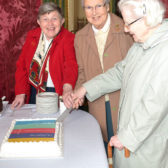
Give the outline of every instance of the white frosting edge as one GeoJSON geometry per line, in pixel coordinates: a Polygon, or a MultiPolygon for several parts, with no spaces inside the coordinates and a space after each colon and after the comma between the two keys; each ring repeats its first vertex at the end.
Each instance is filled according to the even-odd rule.
{"type": "Polygon", "coordinates": [[[5,158],[24,158],[31,157],[46,157],[55,158],[63,157],[63,123],[59,122],[56,121],[56,125],[55,132],[54,141],[46,142],[41,141],[39,142],[8,142],[8,139],[17,121],[24,121],[43,120],[56,120],[56,118],[38,118],[34,119],[17,119],[13,120],[9,129],[5,137],[4,138],[0,148],[0,157],[5,158]],[[26,143],[26,147],[25,145],[26,143]]]}

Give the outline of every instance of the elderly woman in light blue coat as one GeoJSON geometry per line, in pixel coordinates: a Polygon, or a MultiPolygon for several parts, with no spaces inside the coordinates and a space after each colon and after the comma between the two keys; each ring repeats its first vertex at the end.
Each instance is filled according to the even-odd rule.
{"type": "Polygon", "coordinates": [[[90,101],[94,101],[99,97],[107,93],[114,92],[117,90],[121,89],[120,100],[117,135],[111,137],[110,144],[115,147],[114,154],[114,168],[168,168],[168,20],[164,19],[164,15],[165,9],[162,3],[158,0],[119,0],[119,7],[125,23],[125,31],[131,34],[135,42],[129,51],[125,59],[117,64],[105,73],[98,76],[86,83],[73,94],[74,102],[74,107],[78,107],[85,94],[90,101]],[[128,148],[131,153],[129,158],[124,158],[124,147],[128,148]]]}

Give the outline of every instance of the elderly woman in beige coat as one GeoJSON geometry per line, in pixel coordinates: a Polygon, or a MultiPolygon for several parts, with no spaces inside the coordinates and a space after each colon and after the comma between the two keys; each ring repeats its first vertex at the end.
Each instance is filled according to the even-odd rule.
{"type": "Polygon", "coordinates": [[[85,83],[81,88],[79,88],[73,96],[77,103],[73,105],[78,107],[85,94],[90,101],[92,101],[107,93],[113,92],[121,88],[117,134],[110,139],[110,145],[115,147],[114,154],[114,168],[168,168],[168,20],[164,19],[163,20],[165,9],[163,5],[159,0],[119,0],[119,7],[125,23],[125,31],[130,33],[132,35],[135,42],[129,51],[125,59],[115,65],[115,67],[85,83]],[[123,149],[124,147],[128,148],[131,153],[129,158],[125,158],[123,149]]]}
{"type": "MultiPolygon", "coordinates": [[[[117,16],[109,12],[109,0],[82,0],[82,6],[85,12],[86,17],[89,23],[82,29],[76,33],[75,40],[75,48],[77,61],[79,70],[77,83],[75,88],[79,88],[85,82],[91,79],[97,75],[107,71],[109,68],[113,67],[115,63],[121,61],[125,57],[128,50],[132,44],[132,39],[129,35],[124,33],[124,27],[123,20],[117,16]]],[[[113,134],[112,126],[116,134],[117,124],[118,107],[119,99],[119,91],[117,91],[101,97],[93,102],[88,101],[89,108],[89,112],[96,118],[99,123],[102,130],[104,141],[108,142],[113,134]],[[113,125],[110,125],[110,118],[111,118],[113,125]],[[108,125],[107,125],[106,118],[108,118],[108,125]],[[108,113],[107,115],[107,109],[109,106],[108,113]],[[110,126],[109,127],[107,132],[107,126],[110,126]]]]}

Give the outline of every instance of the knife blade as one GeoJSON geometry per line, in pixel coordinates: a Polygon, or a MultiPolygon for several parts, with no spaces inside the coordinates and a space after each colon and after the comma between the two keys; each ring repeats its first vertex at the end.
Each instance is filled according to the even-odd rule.
{"type": "Polygon", "coordinates": [[[69,114],[72,110],[72,108],[68,108],[70,109],[66,108],[62,114],[58,117],[56,121],[59,122],[63,122],[65,119],[69,114]]]}

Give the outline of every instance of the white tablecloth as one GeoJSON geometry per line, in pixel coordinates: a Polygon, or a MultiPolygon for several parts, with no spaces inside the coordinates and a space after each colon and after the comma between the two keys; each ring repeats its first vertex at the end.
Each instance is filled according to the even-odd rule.
{"type": "MultiPolygon", "coordinates": [[[[108,164],[101,133],[100,128],[97,122],[94,117],[92,117],[89,113],[79,110],[75,110],[64,120],[64,158],[59,159],[41,158],[35,159],[29,158],[21,159],[17,158],[13,159],[6,159],[0,158],[0,168],[108,168],[108,164]]],[[[35,118],[54,117],[58,117],[62,110],[56,114],[45,115],[47,114],[40,114],[36,112],[35,105],[27,105],[19,110],[11,111],[8,105],[6,110],[4,110],[3,114],[0,118],[0,145],[2,140],[10,126],[13,119],[18,118],[35,118]]],[[[62,106],[61,104],[61,109],[63,109],[62,106]]]]}

